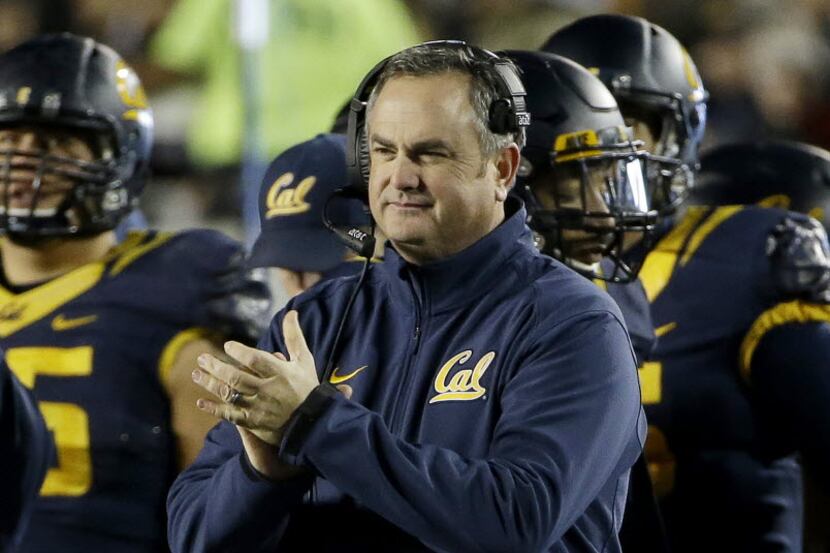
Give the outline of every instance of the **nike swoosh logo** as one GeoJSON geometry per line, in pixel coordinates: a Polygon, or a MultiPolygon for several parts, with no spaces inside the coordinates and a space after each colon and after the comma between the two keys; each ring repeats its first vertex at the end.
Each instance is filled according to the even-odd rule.
{"type": "Polygon", "coordinates": [[[665,325],[655,328],[655,334],[657,337],[661,337],[676,329],[678,325],[677,326],[677,322],[672,322],[665,325]]]}
{"type": "Polygon", "coordinates": [[[69,330],[92,323],[97,319],[97,315],[92,315],[69,319],[65,318],[64,314],[60,314],[51,321],[51,326],[54,331],[62,331],[69,330]]]}
{"type": "Polygon", "coordinates": [[[368,365],[365,365],[348,374],[344,375],[337,375],[337,368],[333,371],[330,377],[330,383],[335,384],[339,384],[349,380],[368,367],[368,365]]]}

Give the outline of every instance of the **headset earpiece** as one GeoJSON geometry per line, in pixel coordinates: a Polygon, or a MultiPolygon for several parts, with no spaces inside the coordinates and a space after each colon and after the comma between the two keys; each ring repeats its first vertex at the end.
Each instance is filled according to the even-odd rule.
{"type": "Polygon", "coordinates": [[[515,123],[515,115],[511,101],[505,98],[499,98],[490,105],[489,118],[489,128],[493,133],[500,134],[505,134],[511,132],[516,132],[518,128],[515,123]]]}

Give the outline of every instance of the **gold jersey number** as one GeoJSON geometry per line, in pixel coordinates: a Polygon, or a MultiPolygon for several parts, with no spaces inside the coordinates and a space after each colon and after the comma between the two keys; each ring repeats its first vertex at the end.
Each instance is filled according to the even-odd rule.
{"type": "MultiPolygon", "coordinates": [[[[47,426],[53,434],[57,452],[58,466],[48,470],[40,492],[42,496],[79,496],[89,491],[92,483],[92,466],[90,452],[89,420],[86,411],[77,404],[60,402],[40,401],[38,404],[47,426]]],[[[70,377],[91,376],[93,364],[93,349],[90,345],[72,348],[40,347],[22,347],[5,350],[8,365],[22,383],[30,389],[34,387],[37,376],[70,377]]]]}
{"type": "MultiPolygon", "coordinates": [[[[664,497],[674,488],[676,460],[674,454],[669,450],[667,440],[663,432],[657,426],[649,424],[645,450],[646,458],[655,493],[659,497],[664,497]]],[[[658,362],[644,362],[638,372],[640,377],[642,400],[643,405],[656,404],[662,402],[662,364],[658,362]]]]}

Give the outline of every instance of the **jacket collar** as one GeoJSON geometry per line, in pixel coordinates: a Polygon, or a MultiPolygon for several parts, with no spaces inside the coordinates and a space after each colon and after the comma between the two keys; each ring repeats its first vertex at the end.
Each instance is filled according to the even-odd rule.
{"type": "Polygon", "coordinates": [[[508,261],[512,256],[523,253],[528,256],[539,255],[533,247],[531,231],[526,224],[526,211],[521,201],[510,196],[505,205],[505,220],[495,229],[467,248],[445,259],[419,266],[407,263],[387,241],[383,264],[380,269],[390,286],[394,298],[406,298],[415,296],[414,301],[420,305],[423,311],[438,312],[461,305],[490,292],[501,282],[515,279],[515,275],[504,270],[508,261]]]}

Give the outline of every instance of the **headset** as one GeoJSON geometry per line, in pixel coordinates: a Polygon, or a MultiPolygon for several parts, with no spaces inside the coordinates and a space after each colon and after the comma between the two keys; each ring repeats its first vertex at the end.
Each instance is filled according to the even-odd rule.
{"type": "MultiPolygon", "coordinates": [[[[500,96],[493,101],[489,107],[488,129],[496,134],[504,134],[517,132],[522,128],[530,125],[530,115],[526,106],[526,92],[517,72],[509,59],[500,57],[491,51],[471,45],[459,40],[437,40],[423,43],[412,47],[448,48],[466,52],[473,60],[490,63],[499,77],[497,80],[500,96]]],[[[380,77],[388,64],[397,54],[386,58],[376,65],[363,79],[357,89],[349,105],[347,134],[346,157],[350,186],[364,189],[368,187],[369,169],[367,138],[365,134],[366,114],[369,98],[380,77]]]]}
{"type": "MultiPolygon", "coordinates": [[[[347,132],[346,159],[349,183],[346,187],[336,190],[329,199],[324,209],[323,222],[348,247],[366,260],[362,271],[338,325],[338,329],[323,372],[322,383],[328,382],[339,348],[341,336],[348,315],[367,274],[375,244],[373,233],[356,227],[337,225],[328,218],[328,204],[335,200],[361,201],[368,207],[369,158],[368,143],[365,132],[367,107],[372,92],[388,64],[400,52],[382,60],[363,78],[349,104],[347,132]]],[[[459,40],[437,40],[422,43],[410,48],[447,48],[466,52],[473,60],[492,64],[498,77],[496,81],[500,95],[490,104],[488,112],[488,128],[495,134],[515,133],[530,125],[530,116],[526,104],[526,92],[517,72],[509,59],[501,57],[490,51],[459,40]]],[[[372,232],[375,223],[372,218],[372,232]]]]}

